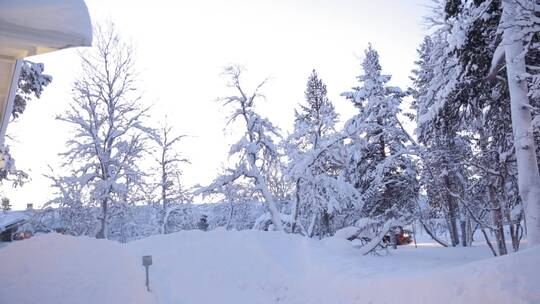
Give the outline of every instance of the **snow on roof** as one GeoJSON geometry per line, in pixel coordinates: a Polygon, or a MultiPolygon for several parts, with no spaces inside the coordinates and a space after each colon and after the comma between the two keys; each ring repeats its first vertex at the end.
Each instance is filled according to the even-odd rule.
{"type": "Polygon", "coordinates": [[[90,46],[92,41],[92,28],[88,10],[83,0],[0,0],[0,53],[4,55],[13,56],[20,58],[58,49],[77,46],[90,46]],[[26,53],[20,51],[24,49],[26,53]]]}
{"type": "Polygon", "coordinates": [[[89,14],[85,2],[81,0],[0,0],[0,146],[2,146],[5,133],[8,124],[20,69],[17,60],[25,57],[71,47],[90,46],[92,41],[92,28],[89,14]]]}
{"type": "Polygon", "coordinates": [[[0,232],[4,231],[5,230],[7,226],[11,225],[20,221],[25,221],[29,219],[30,218],[30,214],[26,211],[0,211],[0,232]]]}

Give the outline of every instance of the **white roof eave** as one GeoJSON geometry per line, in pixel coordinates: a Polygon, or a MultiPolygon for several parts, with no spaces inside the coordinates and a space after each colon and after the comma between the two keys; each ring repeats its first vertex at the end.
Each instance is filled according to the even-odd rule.
{"type": "Polygon", "coordinates": [[[0,40],[2,44],[1,48],[4,56],[12,56],[16,58],[31,56],[48,52],[72,47],[87,46],[91,46],[92,41],[92,37],[84,37],[80,35],[67,32],[61,32],[28,28],[0,20],[0,40]]]}
{"type": "Polygon", "coordinates": [[[92,42],[92,26],[86,3],[82,0],[0,0],[0,56],[19,58],[35,55],[71,47],[90,46],[92,42]]]}

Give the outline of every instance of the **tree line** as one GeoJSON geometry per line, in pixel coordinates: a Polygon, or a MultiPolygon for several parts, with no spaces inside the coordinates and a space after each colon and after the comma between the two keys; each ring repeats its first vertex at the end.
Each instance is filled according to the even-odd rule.
{"type": "Polygon", "coordinates": [[[149,203],[160,207],[155,223],[160,233],[169,233],[170,216],[185,207],[194,195],[218,195],[228,203],[255,201],[264,203],[265,209],[255,221],[252,228],[283,231],[319,238],[327,237],[346,227],[356,227],[359,232],[367,227],[383,235],[391,227],[419,223],[442,246],[470,246],[478,230],[496,256],[508,253],[505,237],[510,236],[511,250],[516,251],[525,232],[531,245],[540,243],[540,182],[538,166],[538,105],[540,101],[540,39],[540,9],[534,0],[449,0],[436,2],[426,22],[432,27],[418,49],[418,59],[411,74],[412,87],[402,88],[390,85],[391,75],[383,73],[378,53],[372,44],[366,48],[356,82],[351,78],[351,89],[340,95],[355,107],[355,113],[339,127],[340,118],[327,94],[327,86],[314,69],[308,77],[304,100],[296,107],[293,131],[285,134],[258,111],[257,105],[264,97],[265,80],[249,92],[243,84],[244,68],[232,65],[225,68],[223,74],[231,94],[220,99],[223,107],[230,110],[229,127],[241,131],[241,137],[230,147],[230,165],[211,184],[187,190],[182,187],[180,165],[188,161],[177,153],[177,145],[181,138],[169,125],[154,129],[145,124],[150,110],[144,106],[138,89],[134,58],[131,47],[121,39],[113,25],[97,28],[95,48],[81,53],[83,72],[73,85],[73,97],[69,110],[57,118],[72,126],[75,135],[66,143],[64,174],[49,174],[58,195],[49,204],[65,211],[66,224],[76,233],[108,238],[108,225],[117,219],[135,217],[133,206],[149,203]],[[439,237],[433,223],[443,223],[449,236],[448,240],[439,237]],[[157,158],[153,171],[141,166],[148,157],[157,158]],[[405,125],[417,125],[413,133],[407,132],[405,125]]]}

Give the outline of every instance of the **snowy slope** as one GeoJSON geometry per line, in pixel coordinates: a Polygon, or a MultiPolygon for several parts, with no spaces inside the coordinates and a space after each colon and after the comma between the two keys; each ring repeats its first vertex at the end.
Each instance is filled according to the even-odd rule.
{"type": "Polygon", "coordinates": [[[384,257],[362,256],[347,242],[335,239],[317,241],[275,232],[243,231],[239,232],[214,231],[210,232],[185,231],[169,235],[156,236],[123,245],[86,238],[75,238],[51,234],[12,244],[0,249],[0,261],[13,261],[0,269],[0,303],[207,303],[299,303],[330,303],[334,304],[375,303],[540,303],[540,291],[532,284],[540,280],[540,248],[534,248],[502,258],[489,258],[489,251],[484,247],[462,248],[442,248],[433,246],[403,247],[384,257]],[[152,253],[154,262],[151,268],[151,295],[147,294],[144,285],[140,256],[152,253]]]}

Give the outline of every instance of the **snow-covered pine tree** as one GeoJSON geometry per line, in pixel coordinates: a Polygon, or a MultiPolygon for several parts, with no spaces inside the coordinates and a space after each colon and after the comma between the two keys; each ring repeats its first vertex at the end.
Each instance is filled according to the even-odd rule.
{"type": "Polygon", "coordinates": [[[73,98],[68,111],[58,116],[59,120],[68,123],[73,129],[73,137],[67,142],[68,150],[61,154],[65,159],[64,168],[69,176],[56,178],[61,183],[55,183],[58,197],[51,202],[59,202],[61,207],[71,208],[74,204],[99,209],[97,238],[105,238],[109,237],[108,226],[117,214],[123,215],[125,210],[124,206],[131,204],[137,199],[140,188],[144,187],[144,174],[139,166],[140,160],[147,148],[145,142],[147,129],[143,124],[146,111],[141,102],[136,83],[135,63],[131,46],[122,40],[114,25],[110,23],[106,27],[98,26],[94,34],[95,47],[81,53],[82,73],[73,86],[73,98]],[[62,188],[77,189],[79,200],[73,200],[62,188]],[[62,187],[62,183],[67,183],[70,187],[62,187]]]}
{"type": "Polygon", "coordinates": [[[224,74],[228,79],[228,86],[235,90],[236,95],[220,98],[224,105],[233,108],[228,121],[232,123],[238,121],[244,125],[244,134],[240,140],[230,148],[229,155],[237,160],[235,166],[227,170],[225,174],[219,177],[208,186],[199,188],[196,193],[201,194],[223,193],[223,187],[229,183],[242,182],[248,182],[252,195],[263,199],[270,214],[270,218],[274,228],[279,231],[283,231],[283,225],[281,215],[276,203],[276,199],[270,188],[268,173],[279,161],[279,152],[274,139],[280,136],[278,129],[267,119],[259,115],[255,109],[255,103],[264,96],[259,91],[266,81],[261,82],[251,94],[246,93],[241,84],[241,76],[243,69],[238,66],[229,66],[224,69],[224,74]]]}
{"type": "Polygon", "coordinates": [[[418,187],[415,164],[411,156],[409,136],[403,128],[398,118],[402,99],[406,94],[400,88],[388,85],[391,76],[383,74],[377,51],[370,44],[365,51],[365,57],[362,64],[363,74],[358,77],[359,85],[349,92],[341,93],[358,109],[359,113],[345,123],[345,131],[350,139],[347,145],[349,161],[347,169],[347,178],[362,195],[364,203],[361,217],[379,218],[383,221],[406,218],[414,208],[418,193],[418,187]]]}

